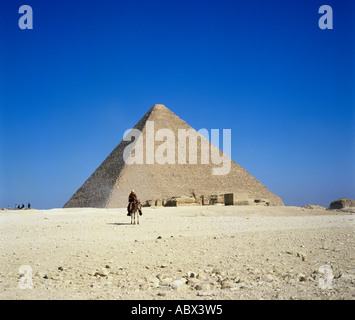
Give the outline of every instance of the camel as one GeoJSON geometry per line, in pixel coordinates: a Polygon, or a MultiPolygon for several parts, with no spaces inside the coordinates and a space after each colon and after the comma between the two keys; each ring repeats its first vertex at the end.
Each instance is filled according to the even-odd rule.
{"type": "Polygon", "coordinates": [[[137,224],[139,224],[139,215],[141,215],[141,204],[139,200],[135,200],[132,204],[131,202],[130,210],[131,218],[131,224],[136,224],[136,217],[137,219],[137,224]]]}

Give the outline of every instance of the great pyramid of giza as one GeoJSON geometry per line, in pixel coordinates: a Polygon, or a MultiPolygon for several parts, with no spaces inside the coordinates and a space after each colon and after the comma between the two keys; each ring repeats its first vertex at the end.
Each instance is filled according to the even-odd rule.
{"type": "Polygon", "coordinates": [[[250,199],[267,199],[269,205],[283,205],[282,200],[240,166],[221,151],[217,149],[218,154],[223,156],[230,161],[230,169],[227,174],[212,174],[218,166],[212,162],[204,163],[201,154],[201,147],[208,145],[211,151],[217,148],[184,121],[163,105],[156,103],[132,129],[142,133],[139,138],[125,138],[118,145],[64,206],[65,207],[98,207],[115,208],[127,206],[129,192],[134,189],[142,203],[147,200],[162,199],[189,196],[197,197],[233,193],[237,199],[243,200],[250,199]],[[188,130],[195,133],[199,138],[197,145],[197,162],[189,162],[190,148],[190,140],[186,139],[186,164],[181,161],[181,149],[178,149],[178,141],[180,131],[188,130]],[[134,146],[138,147],[130,154],[138,159],[143,159],[143,163],[127,163],[124,158],[125,150],[131,150],[134,146]],[[167,155],[168,150],[161,152],[163,148],[171,150],[169,163],[161,164],[157,153],[167,155]],[[163,138],[161,134],[167,132],[174,135],[174,139],[163,138]],[[139,150],[138,145],[143,149],[143,156],[139,158],[139,150]],[[150,137],[154,140],[152,148],[150,137]],[[156,135],[160,129],[160,136],[156,135]],[[153,138],[148,136],[154,134],[153,138]],[[153,157],[157,151],[156,158],[153,157]]]}

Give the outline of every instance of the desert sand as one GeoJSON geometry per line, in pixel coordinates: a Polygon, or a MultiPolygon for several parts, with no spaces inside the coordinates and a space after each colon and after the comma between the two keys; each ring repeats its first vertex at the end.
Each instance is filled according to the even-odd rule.
{"type": "Polygon", "coordinates": [[[310,209],[295,207],[233,206],[197,206],[193,207],[159,207],[144,208],[139,225],[131,225],[125,209],[95,209],[91,208],[13,211],[9,210],[0,211],[0,299],[206,299],[210,300],[251,299],[355,299],[355,254],[354,211],[327,210],[323,208],[310,209]]]}

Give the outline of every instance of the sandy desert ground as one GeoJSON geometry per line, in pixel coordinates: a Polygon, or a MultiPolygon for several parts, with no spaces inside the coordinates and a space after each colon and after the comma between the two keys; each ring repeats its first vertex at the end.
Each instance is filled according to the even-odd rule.
{"type": "Polygon", "coordinates": [[[124,209],[54,209],[50,210],[0,211],[0,299],[210,299],[214,300],[245,299],[355,299],[355,212],[292,207],[230,206],[202,206],[204,207],[145,208],[139,225],[131,225],[124,209]]]}

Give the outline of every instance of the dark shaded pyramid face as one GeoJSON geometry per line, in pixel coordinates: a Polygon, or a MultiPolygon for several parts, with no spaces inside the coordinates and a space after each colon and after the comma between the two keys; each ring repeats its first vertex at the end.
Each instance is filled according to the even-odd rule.
{"type": "Polygon", "coordinates": [[[163,105],[159,104],[153,106],[136,125],[133,129],[126,131],[123,139],[120,143],[65,205],[65,207],[126,207],[130,191],[134,189],[141,201],[152,200],[166,200],[173,197],[200,197],[233,193],[235,198],[241,201],[254,201],[254,199],[266,199],[270,205],[283,205],[281,199],[272,193],[263,185],[232,160],[227,154],[231,154],[231,130],[223,130],[222,135],[224,154],[218,147],[220,131],[202,129],[197,132],[184,121],[163,105]],[[212,143],[207,138],[211,139],[212,143]]]}

